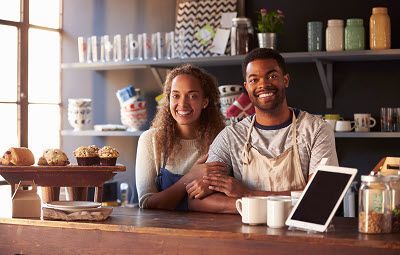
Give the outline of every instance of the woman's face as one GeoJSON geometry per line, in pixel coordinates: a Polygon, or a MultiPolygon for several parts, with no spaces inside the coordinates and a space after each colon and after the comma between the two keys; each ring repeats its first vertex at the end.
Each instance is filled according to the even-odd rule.
{"type": "Polygon", "coordinates": [[[199,120],[202,110],[207,107],[208,103],[208,98],[204,98],[204,92],[202,88],[198,79],[186,74],[182,74],[175,77],[172,81],[171,87],[170,102],[170,111],[174,119],[175,119],[179,126],[193,127],[199,124],[199,120]]]}

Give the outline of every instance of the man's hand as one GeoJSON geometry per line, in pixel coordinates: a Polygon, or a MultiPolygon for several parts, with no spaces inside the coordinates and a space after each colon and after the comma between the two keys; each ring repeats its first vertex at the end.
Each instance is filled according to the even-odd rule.
{"type": "Polygon", "coordinates": [[[219,174],[211,173],[206,176],[203,177],[203,182],[209,186],[207,187],[211,190],[220,192],[224,193],[229,197],[235,197],[235,198],[249,195],[251,191],[244,185],[238,180],[233,177],[225,175],[219,174]]]}
{"type": "Polygon", "coordinates": [[[202,199],[207,196],[213,193],[215,191],[210,190],[208,187],[209,185],[205,183],[204,183],[202,179],[197,179],[191,182],[186,186],[186,190],[188,194],[189,198],[194,199],[192,198],[198,199],[202,199]]]}

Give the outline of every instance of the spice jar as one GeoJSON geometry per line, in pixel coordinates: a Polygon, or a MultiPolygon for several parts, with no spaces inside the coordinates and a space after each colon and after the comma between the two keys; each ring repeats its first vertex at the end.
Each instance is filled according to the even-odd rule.
{"type": "Polygon", "coordinates": [[[390,178],[382,176],[361,176],[361,181],[362,181],[359,193],[359,232],[371,234],[374,233],[390,233],[392,225],[391,200],[391,190],[389,186],[389,182],[390,178]]]}
{"type": "Polygon", "coordinates": [[[391,202],[392,222],[392,232],[396,233],[400,232],[400,175],[392,175],[388,177],[390,178],[389,185],[391,189],[391,202]]]}
{"type": "Polygon", "coordinates": [[[328,20],[328,26],[326,29],[326,51],[342,51],[344,47],[343,43],[344,41],[344,35],[343,20],[337,19],[330,19],[332,20],[328,20]]]}
{"type": "Polygon", "coordinates": [[[233,18],[232,20],[231,37],[231,55],[240,55],[245,54],[252,50],[253,46],[254,31],[250,19],[242,17],[238,18],[233,18]]]}
{"type": "Polygon", "coordinates": [[[370,18],[370,48],[374,50],[385,49],[391,49],[391,31],[390,18],[387,13],[387,8],[383,7],[376,7],[372,9],[372,14],[370,18]]]}
{"type": "Polygon", "coordinates": [[[346,23],[345,34],[345,50],[364,50],[365,46],[365,33],[362,19],[347,19],[346,23]]]}

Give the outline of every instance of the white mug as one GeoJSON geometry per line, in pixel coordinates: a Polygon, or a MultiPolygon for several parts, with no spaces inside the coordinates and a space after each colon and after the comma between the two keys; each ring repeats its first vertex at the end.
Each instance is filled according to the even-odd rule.
{"type": "Polygon", "coordinates": [[[269,196],[267,200],[267,223],[268,227],[275,228],[280,228],[285,226],[285,222],[287,218],[288,217],[292,207],[292,201],[290,196],[269,196]]]}
{"type": "Polygon", "coordinates": [[[255,197],[242,197],[241,199],[237,199],[236,202],[236,207],[239,213],[242,217],[242,222],[246,224],[252,225],[265,224],[267,223],[267,197],[257,196],[253,196],[255,197]]]}
{"type": "Polygon", "coordinates": [[[371,130],[369,129],[373,127],[376,125],[376,121],[372,116],[371,118],[371,114],[367,113],[356,113],[355,115],[354,113],[355,131],[358,132],[368,132],[371,130]]]}
{"type": "Polygon", "coordinates": [[[291,191],[291,200],[292,206],[295,206],[300,198],[302,194],[302,191],[291,191]]]}
{"type": "Polygon", "coordinates": [[[352,131],[355,127],[355,123],[351,121],[343,120],[339,120],[336,122],[335,131],[340,132],[348,132],[352,131]]]}

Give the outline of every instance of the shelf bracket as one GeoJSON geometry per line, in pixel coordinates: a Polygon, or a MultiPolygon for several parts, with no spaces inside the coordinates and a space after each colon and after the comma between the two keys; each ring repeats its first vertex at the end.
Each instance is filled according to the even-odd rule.
{"type": "Polygon", "coordinates": [[[162,90],[163,88],[163,79],[158,69],[154,67],[150,67],[150,69],[157,83],[160,87],[162,90]]]}
{"type": "Polygon", "coordinates": [[[333,67],[331,62],[329,62],[323,63],[321,60],[315,59],[316,66],[320,77],[325,95],[326,101],[326,108],[331,109],[332,109],[333,105],[333,67]],[[326,67],[323,66],[326,65],[326,67]]]}

